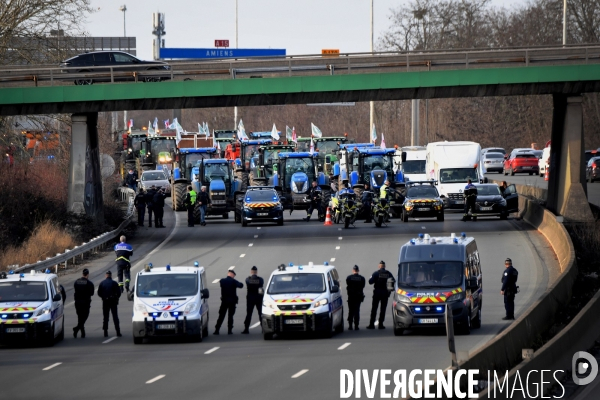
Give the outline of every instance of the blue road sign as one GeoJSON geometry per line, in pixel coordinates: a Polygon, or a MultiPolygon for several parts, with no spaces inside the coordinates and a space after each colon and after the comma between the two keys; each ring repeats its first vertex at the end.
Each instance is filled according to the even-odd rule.
{"type": "Polygon", "coordinates": [[[210,59],[233,58],[261,57],[284,56],[286,55],[286,49],[247,49],[201,48],[160,48],[160,59],[210,59]]]}

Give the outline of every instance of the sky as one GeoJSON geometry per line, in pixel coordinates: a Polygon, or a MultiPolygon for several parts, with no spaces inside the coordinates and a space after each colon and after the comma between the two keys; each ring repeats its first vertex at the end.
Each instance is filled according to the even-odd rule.
{"type": "MultiPolygon", "coordinates": [[[[285,49],[287,55],[320,54],[322,49],[339,49],[341,53],[370,51],[370,0],[238,0],[238,48],[285,49]]],[[[126,4],[126,34],[137,38],[137,56],[142,59],[152,59],[152,13],[157,12],[165,13],[165,47],[192,48],[213,48],[215,39],[229,39],[231,47],[235,48],[235,0],[92,0],[92,5],[96,10],[83,25],[85,30],[92,36],[123,36],[123,12],[119,10],[121,5],[126,4]]],[[[389,27],[390,9],[395,9],[405,2],[398,0],[374,0],[374,32],[375,42],[389,27]]],[[[523,0],[491,0],[494,6],[509,8],[523,0]]]]}

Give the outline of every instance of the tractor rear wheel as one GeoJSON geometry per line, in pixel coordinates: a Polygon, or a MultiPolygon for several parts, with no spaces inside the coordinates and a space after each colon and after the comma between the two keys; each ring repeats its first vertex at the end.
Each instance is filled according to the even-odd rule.
{"type": "Polygon", "coordinates": [[[184,203],[185,195],[186,197],[187,184],[183,182],[178,182],[173,185],[172,195],[172,199],[173,205],[175,211],[185,211],[186,209],[184,203]]]}
{"type": "Polygon", "coordinates": [[[240,182],[240,186],[237,190],[244,192],[246,191],[249,183],[249,180],[248,173],[242,170],[243,169],[239,169],[235,171],[236,177],[240,182]]]}

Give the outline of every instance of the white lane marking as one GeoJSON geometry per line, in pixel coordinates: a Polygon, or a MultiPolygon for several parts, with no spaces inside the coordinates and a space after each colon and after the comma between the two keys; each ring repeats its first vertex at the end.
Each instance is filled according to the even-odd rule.
{"type": "Polygon", "coordinates": [[[114,337],[113,337],[102,342],[104,344],[110,343],[111,342],[117,339],[118,337],[116,336],[114,337]]]}
{"type": "Polygon", "coordinates": [[[420,227],[425,230],[427,228],[424,226],[420,227]]]}
{"type": "Polygon", "coordinates": [[[253,245],[253,243],[251,243],[247,246],[250,247],[254,246],[253,245]]]}
{"type": "Polygon", "coordinates": [[[415,218],[416,221],[420,221],[420,219],[419,218],[415,218]]]}
{"type": "Polygon", "coordinates": [[[45,371],[52,369],[62,364],[62,362],[58,362],[58,363],[53,364],[43,369],[45,371]]]}
{"type": "Polygon", "coordinates": [[[245,253],[244,253],[240,255],[240,259],[241,258],[245,257],[245,253]]]}
{"type": "Polygon", "coordinates": [[[338,237],[338,240],[342,240],[344,238],[342,237],[338,237]]]}
{"type": "Polygon", "coordinates": [[[215,284],[213,283],[218,283],[220,280],[221,279],[216,279],[211,283],[215,284]]]}
{"type": "Polygon", "coordinates": [[[331,262],[335,262],[336,259],[335,258],[331,258],[330,261],[331,262]]]}
{"type": "Polygon", "coordinates": [[[136,262],[132,269],[136,269],[138,266],[142,264],[147,260],[154,254],[162,249],[171,239],[175,234],[177,231],[177,226],[179,222],[179,213],[174,213],[175,215],[175,227],[171,232],[167,238],[143,258],[143,259],[136,262]]]}
{"type": "Polygon", "coordinates": [[[254,238],[258,238],[258,235],[254,235],[254,238]]]}
{"type": "Polygon", "coordinates": [[[343,228],[338,228],[338,231],[341,231],[342,229],[343,228]]]}
{"type": "Polygon", "coordinates": [[[257,230],[260,230],[261,228],[262,227],[257,227],[257,230]]]}
{"type": "Polygon", "coordinates": [[[159,380],[165,377],[167,375],[159,375],[147,381],[146,384],[150,384],[159,380]]]}
{"type": "Polygon", "coordinates": [[[230,266],[229,270],[234,270],[235,268],[235,266],[230,266]]]}
{"type": "Polygon", "coordinates": [[[251,329],[258,327],[260,324],[260,322],[258,322],[250,326],[250,330],[251,329]]]}
{"type": "Polygon", "coordinates": [[[293,379],[297,378],[301,376],[310,370],[307,369],[304,369],[291,376],[292,380],[293,379]]]}
{"type": "Polygon", "coordinates": [[[343,350],[352,344],[349,342],[348,342],[344,344],[337,349],[339,350],[343,350]]]}
{"type": "Polygon", "coordinates": [[[218,350],[221,347],[215,347],[205,352],[204,354],[210,354],[218,350]]]}
{"type": "Polygon", "coordinates": [[[340,246],[336,246],[336,250],[339,250],[340,248],[340,246]]]}

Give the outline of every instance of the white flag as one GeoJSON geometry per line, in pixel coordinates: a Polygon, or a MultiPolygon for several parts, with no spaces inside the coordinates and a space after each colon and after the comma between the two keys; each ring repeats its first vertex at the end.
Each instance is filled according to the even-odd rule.
{"type": "Polygon", "coordinates": [[[218,147],[217,144],[216,139],[214,133],[214,129],[213,131],[212,138],[213,148],[217,148],[218,147]]]}
{"type": "Polygon", "coordinates": [[[151,124],[149,120],[148,128],[147,129],[148,135],[154,135],[156,133],[155,130],[151,124]]]}
{"type": "Polygon", "coordinates": [[[203,134],[204,134],[203,130],[203,126],[199,123],[198,124],[198,134],[202,135],[203,134]]]}
{"type": "Polygon", "coordinates": [[[155,132],[158,130],[158,119],[159,118],[155,117],[153,125],[153,128],[155,132]]]}
{"type": "Polygon", "coordinates": [[[312,155],[314,152],[314,141],[312,137],[311,138],[311,142],[309,152],[312,155]]]}
{"type": "Polygon", "coordinates": [[[210,137],[210,131],[207,123],[205,121],[204,126],[204,131],[207,138],[210,137]]]}
{"type": "Polygon", "coordinates": [[[244,126],[242,121],[240,118],[240,121],[238,125],[237,133],[239,141],[240,140],[248,140],[248,136],[246,135],[244,126]]]}
{"type": "Polygon", "coordinates": [[[372,127],[371,138],[371,143],[374,143],[374,145],[377,138],[377,135],[375,125],[374,123],[372,127]]]}
{"type": "Polygon", "coordinates": [[[275,140],[279,140],[280,138],[279,134],[276,128],[276,126],[274,123],[273,126],[271,133],[271,137],[275,140]]]}
{"type": "Polygon", "coordinates": [[[311,128],[312,136],[317,138],[321,138],[322,137],[322,133],[320,129],[315,125],[312,122],[311,124],[311,128]]]}
{"type": "Polygon", "coordinates": [[[183,128],[181,126],[178,122],[177,118],[176,117],[173,121],[173,123],[168,127],[171,129],[175,129],[176,131],[176,144],[178,145],[181,140],[181,133],[183,132],[183,128]]]}
{"type": "Polygon", "coordinates": [[[383,132],[380,134],[382,135],[381,139],[381,143],[380,147],[383,149],[386,149],[385,141],[383,132]]]}

